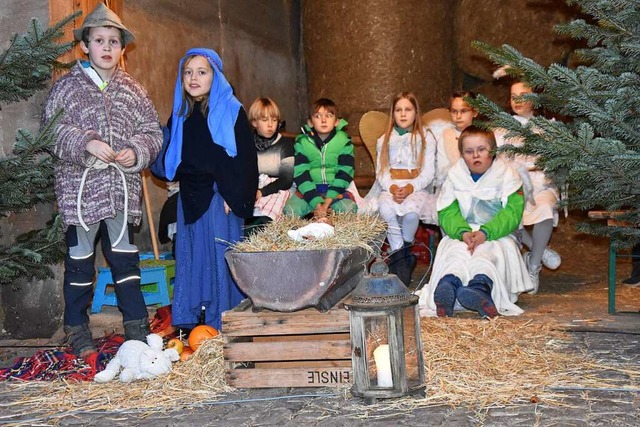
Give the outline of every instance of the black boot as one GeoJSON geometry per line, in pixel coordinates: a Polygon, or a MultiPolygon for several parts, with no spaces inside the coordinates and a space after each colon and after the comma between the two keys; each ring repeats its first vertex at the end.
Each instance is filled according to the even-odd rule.
{"type": "Polygon", "coordinates": [[[91,331],[88,324],[86,323],[75,326],[64,325],[64,331],[66,335],[67,342],[70,344],[75,355],[79,357],[83,357],[96,352],[96,348],[93,342],[91,331]]]}
{"type": "Polygon", "coordinates": [[[499,314],[491,296],[493,281],[487,276],[483,274],[477,274],[474,278],[470,280],[467,286],[462,286],[457,289],[456,296],[462,306],[470,310],[478,312],[483,317],[494,318],[499,314]]]}
{"type": "Polygon", "coordinates": [[[387,264],[388,264],[389,272],[391,274],[397,275],[399,277],[402,266],[402,262],[403,262],[402,258],[403,254],[402,252],[402,248],[392,252],[388,257],[387,264]]]}
{"type": "Polygon", "coordinates": [[[397,275],[404,284],[409,287],[411,283],[411,277],[417,263],[417,259],[415,255],[411,252],[412,244],[411,242],[404,242],[404,247],[398,251],[401,253],[397,275]]]}
{"type": "Polygon", "coordinates": [[[417,259],[416,255],[412,253],[413,242],[405,242],[405,256],[406,264],[408,279],[407,285],[408,287],[414,270],[415,270],[417,263],[417,259]]]}
{"type": "Polygon", "coordinates": [[[125,340],[137,340],[147,343],[146,337],[151,334],[149,320],[147,316],[145,318],[127,321],[124,322],[124,330],[125,340]]]}
{"type": "Polygon", "coordinates": [[[632,270],[631,277],[627,278],[628,279],[623,280],[623,283],[629,285],[635,285],[640,284],[640,244],[636,244],[632,249],[632,270]]]}

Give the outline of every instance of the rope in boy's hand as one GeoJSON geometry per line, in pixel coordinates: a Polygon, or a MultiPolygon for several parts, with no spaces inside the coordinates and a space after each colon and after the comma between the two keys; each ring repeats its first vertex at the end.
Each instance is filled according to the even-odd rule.
{"type": "Polygon", "coordinates": [[[98,158],[93,157],[94,160],[89,167],[85,168],[82,175],[77,196],[76,205],[76,212],[80,226],[87,232],[89,229],[84,220],[82,214],[82,198],[87,176],[90,170],[100,170],[112,167],[118,171],[120,175],[124,193],[124,204],[123,209],[124,219],[119,236],[112,244],[112,247],[116,247],[123,238],[127,228],[128,208],[128,189],[125,175],[118,164],[114,162],[105,162],[98,158]]]}

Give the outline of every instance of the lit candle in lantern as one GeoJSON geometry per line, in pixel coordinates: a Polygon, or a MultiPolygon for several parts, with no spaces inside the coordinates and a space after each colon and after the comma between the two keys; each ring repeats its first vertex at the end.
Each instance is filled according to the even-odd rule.
{"type": "Polygon", "coordinates": [[[393,387],[393,383],[390,359],[389,344],[384,344],[379,346],[374,350],[373,354],[376,367],[377,371],[377,380],[378,386],[385,387],[393,387]]]}

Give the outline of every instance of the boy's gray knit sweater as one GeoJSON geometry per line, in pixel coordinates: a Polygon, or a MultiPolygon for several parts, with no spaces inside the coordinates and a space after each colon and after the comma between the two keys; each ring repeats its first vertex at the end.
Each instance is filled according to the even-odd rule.
{"type": "MultiPolygon", "coordinates": [[[[55,144],[52,151],[55,156],[55,189],[58,207],[62,214],[65,226],[80,225],[76,207],[82,174],[86,168],[91,166],[95,158],[84,149],[90,140],[97,139],[109,144],[117,152],[125,148],[133,149],[136,156],[136,164],[129,168],[120,167],[125,173],[128,190],[128,208],[129,220],[139,225],[141,217],[141,172],[156,158],[162,146],[162,134],[156,110],[143,87],[127,73],[118,68],[113,75],[107,87],[102,92],[84,72],[80,64],[76,64],[67,75],[60,78],[54,85],[47,100],[43,117],[43,124],[62,108],[65,112],[55,129],[55,144]]],[[[87,176],[82,197],[82,215],[86,224],[94,224],[105,218],[115,217],[117,211],[124,211],[124,191],[120,175],[112,166],[105,169],[91,169],[87,176]]]]}

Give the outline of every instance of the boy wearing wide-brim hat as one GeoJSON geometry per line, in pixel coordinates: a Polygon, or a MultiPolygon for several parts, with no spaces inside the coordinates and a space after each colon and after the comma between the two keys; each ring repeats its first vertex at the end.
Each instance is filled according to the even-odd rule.
{"type": "Polygon", "coordinates": [[[156,110],[143,87],[118,66],[126,45],[134,40],[134,36],[122,23],[119,16],[100,3],[84,20],[82,26],[73,32],[88,60],[79,60],[75,66],[55,83],[44,106],[43,123],[48,122],[59,110],[64,109],[64,114],[56,126],[53,153],[55,157],[55,193],[66,231],[66,254],[63,292],[65,301],[64,328],[76,356],[95,358],[96,353],[88,323],[87,307],[93,295],[95,242],[100,237],[103,253],[111,269],[119,309],[122,313],[126,339],[145,340],[149,330],[149,321],[141,289],[138,249],[132,242],[132,226],[141,223],[141,172],[155,159],[162,145],[162,134],[156,110]]]}
{"type": "Polygon", "coordinates": [[[88,42],[89,29],[99,27],[113,27],[121,30],[121,35],[123,43],[123,47],[130,44],[134,41],[135,37],[123,24],[118,16],[111,10],[101,3],[90,13],[86,16],[81,27],[78,29],[73,30],[74,38],[78,41],[88,42]]]}

